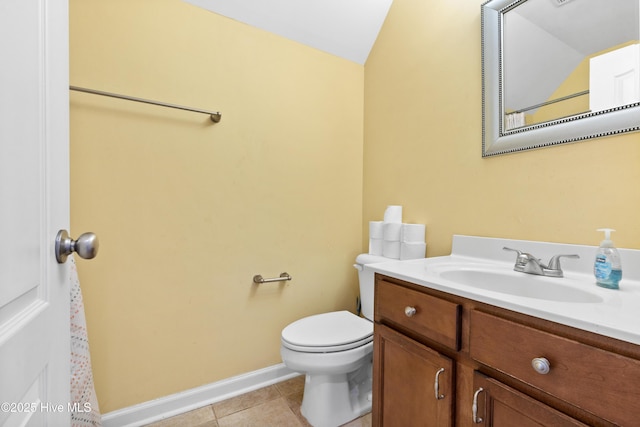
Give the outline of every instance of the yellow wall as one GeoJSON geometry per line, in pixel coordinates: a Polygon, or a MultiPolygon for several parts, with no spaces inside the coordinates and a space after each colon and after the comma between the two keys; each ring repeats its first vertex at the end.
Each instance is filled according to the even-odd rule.
{"type": "Polygon", "coordinates": [[[489,158],[481,158],[481,100],[480,7],[484,0],[395,0],[365,67],[365,127],[363,245],[366,239],[366,222],[380,218],[380,214],[388,204],[403,204],[405,221],[427,223],[427,256],[444,255],[450,253],[452,234],[461,234],[597,245],[602,237],[594,229],[607,226],[617,229],[612,237],[619,247],[640,248],[640,133],[596,139],[584,142],[489,158]]]}
{"type": "Polygon", "coordinates": [[[101,248],[95,261],[78,261],[86,308],[96,387],[102,412],[107,412],[279,363],[280,330],[290,322],[305,315],[331,310],[356,308],[357,275],[351,264],[360,250],[362,235],[363,101],[364,67],[278,37],[176,0],[70,0],[70,84],[208,109],[220,109],[224,118],[213,126],[207,116],[71,92],[71,165],[72,231],[75,236],[90,229],[99,235],[101,248]],[[252,285],[252,275],[277,276],[287,270],[294,278],[285,284],[252,285]]]}
{"type": "MultiPolygon", "coordinates": [[[[558,119],[574,115],[588,113],[590,108],[589,103],[589,93],[543,106],[535,110],[533,114],[526,114],[526,124],[530,125],[558,119]]],[[[589,90],[589,73],[590,57],[586,57],[578,65],[550,96],[547,101],[557,100],[563,97],[572,95],[589,90]]]]}

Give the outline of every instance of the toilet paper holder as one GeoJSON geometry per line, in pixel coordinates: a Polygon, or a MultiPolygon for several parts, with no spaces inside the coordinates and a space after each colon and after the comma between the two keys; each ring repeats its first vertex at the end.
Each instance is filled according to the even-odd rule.
{"type": "Polygon", "coordinates": [[[292,280],[292,278],[288,273],[284,272],[282,273],[281,273],[279,277],[273,278],[266,278],[266,279],[261,275],[255,275],[253,278],[253,282],[257,284],[282,281],[288,281],[292,280]]]}

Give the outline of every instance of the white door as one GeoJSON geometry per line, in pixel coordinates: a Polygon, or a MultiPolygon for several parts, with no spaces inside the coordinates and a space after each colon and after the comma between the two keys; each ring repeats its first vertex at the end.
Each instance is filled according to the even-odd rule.
{"type": "Polygon", "coordinates": [[[54,254],[54,242],[58,229],[69,229],[68,90],[68,0],[0,0],[0,235],[3,241],[0,245],[0,426],[69,426],[70,418],[68,409],[70,381],[69,304],[69,265],[57,263],[54,254]]]}
{"type": "Polygon", "coordinates": [[[599,111],[640,102],[640,45],[634,44],[595,57],[590,59],[590,111],[599,111]]]}

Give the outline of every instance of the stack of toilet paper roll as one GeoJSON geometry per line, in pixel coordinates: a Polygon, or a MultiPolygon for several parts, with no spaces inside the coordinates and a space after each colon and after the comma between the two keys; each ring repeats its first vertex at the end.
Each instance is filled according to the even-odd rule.
{"type": "Polygon", "coordinates": [[[402,224],[401,231],[400,256],[401,260],[424,258],[426,254],[426,247],[425,236],[426,226],[423,224],[402,224]]]}
{"type": "Polygon", "coordinates": [[[402,223],[402,206],[388,206],[385,212],[383,221],[371,221],[369,224],[369,254],[376,255],[394,259],[409,259],[424,258],[426,253],[425,232],[425,224],[406,224],[402,223]]]}

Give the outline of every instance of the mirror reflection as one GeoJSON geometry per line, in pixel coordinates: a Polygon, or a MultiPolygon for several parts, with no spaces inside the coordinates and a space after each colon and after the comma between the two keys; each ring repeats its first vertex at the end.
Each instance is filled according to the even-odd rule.
{"type": "Polygon", "coordinates": [[[640,15],[639,0],[523,0],[514,3],[503,10],[502,23],[501,77],[502,81],[502,132],[516,131],[528,126],[569,117],[606,110],[640,102],[640,58],[639,29],[640,15]]]}

